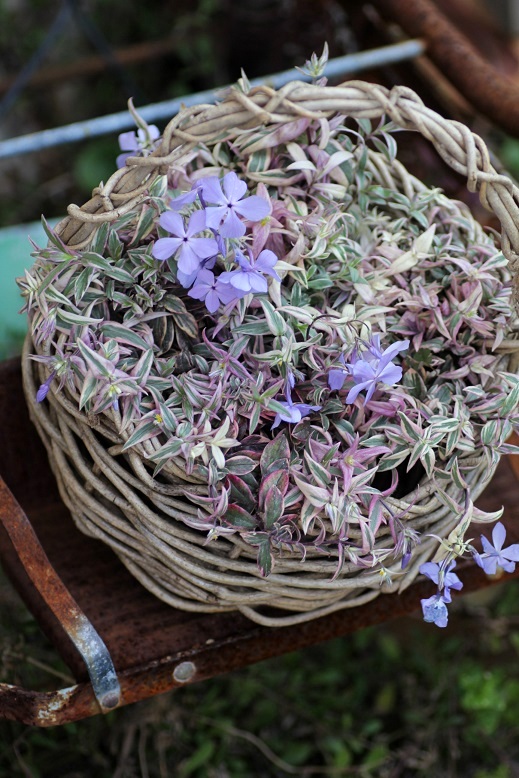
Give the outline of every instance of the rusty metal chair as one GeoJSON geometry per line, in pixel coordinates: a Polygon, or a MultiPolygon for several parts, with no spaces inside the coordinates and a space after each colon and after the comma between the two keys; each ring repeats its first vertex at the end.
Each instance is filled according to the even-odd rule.
{"type": "MultiPolygon", "coordinates": [[[[400,595],[382,596],[362,607],[346,610],[299,626],[272,629],[256,625],[237,613],[215,614],[183,613],[164,604],[141,587],[107,546],[81,534],[75,527],[55,487],[42,444],[30,422],[23,397],[19,359],[0,363],[0,561],[11,581],[75,677],[75,685],[42,693],[0,682],[0,717],[40,726],[50,726],[78,720],[247,665],[416,611],[422,598],[430,595],[434,588],[430,581],[419,581],[400,595]]],[[[491,484],[477,504],[488,511],[505,505],[504,519],[510,542],[519,542],[519,482],[508,459],[503,459],[491,484]]],[[[458,566],[467,593],[495,583],[471,561],[458,566]]],[[[377,0],[377,5],[394,14],[400,0],[377,0]]],[[[424,27],[417,24],[408,33],[424,35],[424,27]]]]}
{"type": "MultiPolygon", "coordinates": [[[[144,590],[106,546],[79,533],[59,498],[39,438],[30,423],[23,398],[19,360],[0,363],[0,560],[10,579],[73,674],[76,685],[43,693],[0,683],[0,717],[40,726],[61,724],[87,717],[201,680],[415,611],[421,598],[432,594],[433,585],[425,580],[415,584],[401,595],[381,596],[367,605],[294,627],[273,629],[257,626],[235,612],[217,615],[184,613],[166,605],[144,590]]],[[[505,504],[504,520],[511,542],[519,542],[519,485],[507,460],[503,460],[494,480],[478,503],[488,511],[505,504]]],[[[474,565],[468,562],[459,566],[466,593],[494,583],[474,565]]]]}

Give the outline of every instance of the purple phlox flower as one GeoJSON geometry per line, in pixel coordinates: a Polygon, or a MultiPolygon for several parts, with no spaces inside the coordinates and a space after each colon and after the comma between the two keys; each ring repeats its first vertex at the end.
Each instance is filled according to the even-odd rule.
{"type": "Polygon", "coordinates": [[[202,197],[200,199],[202,180],[198,180],[193,183],[190,190],[170,199],[169,208],[173,211],[180,211],[184,205],[187,205],[193,203],[198,196],[204,208],[205,204],[202,197]]]}
{"type": "Polygon", "coordinates": [[[229,284],[242,294],[255,293],[266,293],[268,290],[268,284],[265,275],[269,275],[279,281],[279,276],[273,268],[277,261],[276,255],[271,250],[263,250],[254,261],[251,255],[248,259],[240,252],[236,250],[235,259],[239,266],[236,270],[223,272],[220,277],[223,282],[229,284]]]}
{"type": "Polygon", "coordinates": [[[448,610],[443,598],[440,594],[436,594],[431,597],[426,599],[422,599],[421,602],[424,620],[429,623],[433,623],[437,626],[443,628],[447,626],[448,620],[448,610]]]}
{"type": "Polygon", "coordinates": [[[295,377],[291,369],[288,367],[285,382],[285,393],[288,398],[291,399],[291,391],[295,385],[295,377]]]}
{"type": "Polygon", "coordinates": [[[346,398],[347,403],[353,403],[360,392],[366,389],[365,403],[369,401],[374,393],[378,383],[383,383],[390,386],[400,381],[402,377],[402,367],[393,364],[392,359],[401,351],[406,350],[409,346],[409,340],[397,342],[380,352],[379,341],[372,341],[367,352],[363,352],[363,356],[346,365],[356,385],[349,392],[346,398]]]}
{"type": "Polygon", "coordinates": [[[463,589],[463,585],[456,573],[451,572],[457,564],[453,559],[446,567],[444,563],[439,564],[432,562],[423,563],[420,567],[419,572],[427,577],[438,585],[438,592],[446,603],[451,603],[451,598],[450,589],[459,590],[463,589]]]}
{"type": "Polygon", "coordinates": [[[212,271],[204,268],[197,275],[195,284],[187,294],[195,299],[204,301],[209,312],[213,313],[217,310],[221,303],[225,305],[237,299],[236,290],[229,285],[221,282],[220,277],[215,277],[212,271]]]}
{"type": "Polygon", "coordinates": [[[56,376],[56,372],[54,369],[44,383],[40,385],[36,395],[36,401],[39,403],[43,402],[47,396],[52,382],[56,376]]]}
{"type": "Polygon", "coordinates": [[[247,184],[231,171],[225,175],[221,181],[215,175],[200,180],[201,192],[205,202],[214,205],[206,206],[207,226],[212,229],[218,230],[223,238],[236,238],[245,235],[245,226],[239,217],[255,222],[259,221],[267,216],[270,211],[269,203],[263,198],[256,195],[244,197],[247,191],[247,184]]]}
{"type": "Polygon", "coordinates": [[[344,365],[344,367],[339,367],[331,368],[328,373],[328,385],[331,390],[341,390],[345,381],[348,376],[349,372],[347,368],[345,364],[344,356],[345,355],[341,354],[338,361],[344,365]]]}
{"type": "Polygon", "coordinates": [[[498,566],[502,568],[505,572],[512,573],[515,569],[515,563],[519,561],[519,544],[514,544],[505,549],[502,548],[506,538],[506,530],[503,523],[499,522],[493,527],[492,537],[493,545],[482,535],[483,554],[475,552],[473,556],[477,564],[483,569],[486,574],[491,575],[495,574],[498,566]]]}
{"type": "Polygon", "coordinates": [[[127,157],[134,156],[140,152],[153,149],[155,142],[160,137],[160,130],[154,125],[148,125],[147,130],[140,128],[136,131],[130,131],[122,133],[118,136],[119,147],[124,153],[118,156],[116,162],[118,168],[124,167],[127,157]]]}
{"type": "Polygon", "coordinates": [[[185,278],[199,271],[203,260],[215,256],[218,252],[218,247],[214,238],[200,237],[194,237],[206,229],[204,210],[199,210],[192,213],[186,226],[183,219],[179,214],[168,211],[161,215],[159,221],[161,226],[175,237],[161,238],[155,242],[152,253],[155,258],[162,261],[178,254],[178,268],[185,278]]]}
{"type": "Polygon", "coordinates": [[[274,420],[271,429],[275,429],[283,421],[294,424],[297,424],[303,418],[321,409],[321,406],[312,405],[297,402],[293,404],[290,393],[286,393],[287,401],[281,401],[280,403],[285,409],[285,411],[277,413],[274,420]]]}
{"type": "Polygon", "coordinates": [[[177,273],[176,271],[177,280],[184,288],[189,289],[195,282],[202,269],[212,270],[216,262],[216,256],[209,257],[200,261],[198,268],[191,273],[183,273],[177,266],[177,273]]]}

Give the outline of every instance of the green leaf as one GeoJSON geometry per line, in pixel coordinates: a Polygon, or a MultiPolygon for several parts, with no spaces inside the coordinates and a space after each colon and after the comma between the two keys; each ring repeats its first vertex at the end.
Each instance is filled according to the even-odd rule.
{"type": "Polygon", "coordinates": [[[271,572],[273,564],[273,559],[271,549],[270,539],[267,533],[260,532],[248,534],[243,536],[244,540],[257,548],[257,563],[262,576],[267,577],[271,572]]]}
{"type": "Polygon", "coordinates": [[[290,458],[290,448],[287,437],[285,432],[280,432],[274,439],[265,446],[260,459],[260,467],[263,475],[266,476],[271,472],[273,463],[279,461],[287,461],[287,469],[290,458]]]}
{"type": "Polygon", "coordinates": [[[80,301],[89,287],[92,280],[96,273],[96,269],[94,268],[88,267],[83,269],[79,275],[74,285],[74,295],[76,302],[80,301]]]}
{"type": "Polygon", "coordinates": [[[148,376],[153,364],[154,356],[152,348],[148,348],[141,356],[135,366],[132,370],[132,374],[140,385],[143,386],[148,376]]]}
{"type": "Polygon", "coordinates": [[[150,346],[145,340],[132,330],[119,323],[112,322],[101,325],[100,330],[106,337],[114,339],[119,342],[128,344],[147,351],[149,350],[150,346]]]}
{"type": "Polygon", "coordinates": [[[97,318],[89,316],[77,314],[59,308],[56,315],[58,321],[73,325],[79,325],[81,326],[91,324],[97,324],[104,320],[101,318],[97,318]]]}
{"type": "Polygon", "coordinates": [[[116,366],[107,359],[88,347],[83,341],[79,340],[77,342],[79,350],[89,369],[106,378],[112,378],[115,367],[116,366]]]}
{"type": "Polygon", "coordinates": [[[260,298],[260,302],[263,308],[265,314],[265,318],[270,332],[276,336],[281,336],[286,332],[287,325],[281,314],[276,311],[268,300],[260,298]]]}
{"type": "Polygon", "coordinates": [[[519,402],[519,384],[516,384],[511,390],[506,397],[500,409],[500,416],[505,417],[509,415],[515,411],[517,406],[519,402]]]}
{"type": "Polygon", "coordinates": [[[152,455],[150,457],[151,460],[155,462],[159,461],[166,460],[177,455],[180,451],[183,443],[183,441],[177,438],[172,438],[160,449],[152,455]]]}
{"type": "Polygon", "coordinates": [[[493,420],[493,421],[486,422],[481,431],[481,440],[484,445],[494,445],[497,443],[498,425],[497,421],[493,420]]]}
{"type": "Polygon", "coordinates": [[[108,259],[94,252],[85,252],[82,257],[86,267],[94,267],[100,270],[102,270],[105,275],[119,282],[133,286],[135,281],[132,275],[127,271],[119,267],[117,267],[108,259]]]}
{"type": "Polygon", "coordinates": [[[157,216],[156,210],[154,208],[144,207],[141,212],[135,233],[132,240],[132,246],[139,246],[142,242],[153,230],[155,226],[155,220],[157,216]]]}
{"type": "Polygon", "coordinates": [[[246,456],[234,456],[226,460],[226,468],[228,472],[237,475],[244,475],[252,472],[257,466],[257,462],[246,456]]]}
{"type": "Polygon", "coordinates": [[[231,473],[227,475],[227,481],[230,487],[230,499],[235,503],[248,510],[252,511],[256,509],[257,505],[257,500],[246,481],[234,474],[231,473]]]}
{"type": "Polygon", "coordinates": [[[397,449],[391,456],[385,456],[379,464],[377,468],[378,472],[382,472],[395,469],[399,465],[409,456],[409,449],[406,447],[405,449],[398,452],[397,449]]]}
{"type": "Polygon", "coordinates": [[[108,240],[108,251],[112,260],[115,262],[121,258],[124,249],[124,245],[120,239],[116,230],[112,228],[109,233],[108,240]]]}
{"type": "Polygon", "coordinates": [[[311,457],[307,451],[305,451],[304,456],[307,464],[316,482],[321,486],[326,488],[329,484],[331,480],[331,476],[324,467],[323,467],[311,457]]]}
{"type": "Polygon", "coordinates": [[[256,527],[258,522],[254,517],[238,504],[230,503],[225,514],[222,518],[222,522],[227,526],[236,527],[242,529],[252,530],[256,527]]]}
{"type": "Polygon", "coordinates": [[[260,321],[256,320],[254,321],[248,322],[237,327],[233,331],[234,334],[244,334],[257,336],[271,334],[270,328],[266,321],[260,321]]]}
{"type": "Polygon", "coordinates": [[[84,408],[89,402],[95,393],[97,386],[97,379],[92,375],[88,375],[85,380],[83,384],[82,390],[79,402],[79,409],[84,408]]]}
{"type": "Polygon", "coordinates": [[[105,222],[97,229],[94,240],[91,247],[92,251],[99,254],[103,254],[106,245],[109,229],[110,231],[110,226],[108,222],[105,222]]]}
{"type": "Polygon", "coordinates": [[[327,489],[310,484],[295,475],[294,479],[299,489],[309,502],[316,507],[322,507],[330,501],[330,495],[327,489]]]}
{"type": "Polygon", "coordinates": [[[128,449],[135,445],[155,436],[160,432],[160,428],[156,425],[154,421],[148,421],[134,431],[125,443],[123,447],[123,451],[128,449]]]}
{"type": "Polygon", "coordinates": [[[282,491],[276,486],[274,485],[269,488],[264,497],[264,503],[263,508],[265,525],[267,529],[270,529],[282,516],[284,512],[284,501],[282,491]]]}
{"type": "Polygon", "coordinates": [[[289,484],[289,478],[287,470],[278,470],[273,472],[272,472],[262,481],[258,496],[258,500],[261,511],[264,509],[265,500],[269,491],[273,486],[279,489],[282,495],[286,494],[289,484]]]}

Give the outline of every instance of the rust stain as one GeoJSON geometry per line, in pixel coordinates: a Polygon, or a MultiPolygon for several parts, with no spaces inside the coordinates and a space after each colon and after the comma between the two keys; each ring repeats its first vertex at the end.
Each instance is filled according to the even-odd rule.
{"type": "Polygon", "coordinates": [[[55,691],[45,706],[42,706],[37,712],[36,724],[39,726],[51,726],[59,723],[61,712],[69,706],[72,699],[78,688],[74,686],[55,691]]]}
{"type": "Polygon", "coordinates": [[[120,704],[121,698],[119,682],[109,653],[104,643],[59,577],[50,563],[26,515],[2,479],[0,477],[0,518],[19,557],[29,577],[72,641],[85,661],[95,695],[101,712],[108,712],[120,704]]]}

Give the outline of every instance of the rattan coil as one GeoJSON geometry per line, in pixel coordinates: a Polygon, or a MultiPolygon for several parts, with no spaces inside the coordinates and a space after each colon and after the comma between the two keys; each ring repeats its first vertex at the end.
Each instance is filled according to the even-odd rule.
{"type": "MultiPolygon", "coordinates": [[[[160,480],[152,478],[147,460],[154,441],[143,443],[130,453],[121,451],[124,441],[119,434],[117,412],[112,410],[95,417],[78,410],[78,398],[68,390],[49,393],[49,403],[35,403],[37,385],[47,377],[42,366],[31,362],[28,355],[36,347],[28,340],[24,357],[24,383],[30,411],[46,447],[64,500],[81,530],[111,546],[134,575],[153,593],[173,606],[194,611],[239,610],[261,624],[281,626],[301,622],[341,609],[366,603],[382,592],[399,592],[414,581],[421,563],[431,558],[438,543],[431,535],[446,537],[455,526],[458,518],[437,499],[432,483],[425,480],[404,499],[387,498],[393,510],[404,512],[408,525],[426,534],[407,571],[381,587],[379,574],[347,563],[334,579],[338,559],[310,552],[303,566],[300,559],[281,553],[269,578],[261,577],[253,552],[239,536],[219,537],[206,544],[205,535],[182,522],[187,512],[196,517],[197,508],[183,498],[186,488],[204,493],[205,486],[184,475],[174,459],[160,480]]],[[[518,190],[507,177],[493,169],[485,143],[459,122],[445,120],[424,105],[413,91],[400,87],[389,90],[376,85],[353,81],[334,88],[293,82],[277,92],[264,85],[246,92],[236,87],[217,105],[185,109],[168,124],[159,147],[148,157],[135,157],[94,192],[93,198],[81,208],[73,205],[57,230],[64,242],[75,250],[87,246],[101,223],[115,220],[145,199],[151,183],[171,166],[181,167],[197,144],[232,138],[261,125],[288,125],[302,118],[322,119],[337,113],[372,120],[385,115],[402,128],[416,130],[433,143],[441,157],[456,171],[466,176],[469,190],[478,192],[482,203],[498,217],[502,226],[502,249],[514,270],[519,262],[518,190]]],[[[423,186],[397,161],[390,163],[375,152],[370,152],[374,176],[386,187],[411,195],[423,186]]],[[[476,497],[493,476],[483,455],[475,457],[470,475],[471,496],[476,497]]],[[[516,352],[513,335],[503,345],[503,352],[516,352]]],[[[461,498],[453,483],[446,489],[456,501],[461,498]]],[[[510,367],[510,354],[503,353],[503,368],[510,367]]],[[[376,541],[383,548],[384,533],[376,541]]]]}

